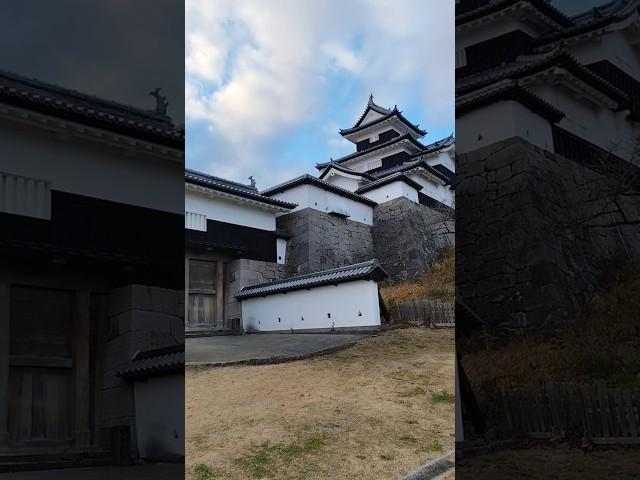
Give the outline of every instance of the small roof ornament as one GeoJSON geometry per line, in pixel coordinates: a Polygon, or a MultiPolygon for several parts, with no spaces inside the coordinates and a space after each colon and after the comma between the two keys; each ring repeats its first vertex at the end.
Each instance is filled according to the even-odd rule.
{"type": "Polygon", "coordinates": [[[368,102],[369,104],[373,104],[374,103],[373,98],[374,98],[372,93],[371,91],[368,102]]]}
{"type": "Polygon", "coordinates": [[[160,93],[161,89],[162,88],[158,87],[148,93],[151,96],[155,98],[156,102],[155,112],[166,117],[167,113],[167,108],[169,104],[166,97],[160,93]]]}
{"type": "Polygon", "coordinates": [[[256,182],[253,176],[249,176],[248,178],[250,181],[250,185],[252,188],[256,188],[256,182]]]}

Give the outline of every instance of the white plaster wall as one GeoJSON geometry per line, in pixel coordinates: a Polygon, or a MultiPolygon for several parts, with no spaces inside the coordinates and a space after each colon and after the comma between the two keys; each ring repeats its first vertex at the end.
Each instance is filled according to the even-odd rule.
{"type": "Polygon", "coordinates": [[[41,180],[13,175],[0,172],[0,212],[45,219],[51,219],[51,195],[49,183],[41,180]]]}
{"type": "Polygon", "coordinates": [[[625,72],[640,81],[640,57],[636,48],[632,46],[626,34],[622,30],[606,33],[598,38],[568,45],[570,53],[576,57],[578,61],[584,64],[589,64],[604,60],[609,61],[625,72]]]}
{"type": "Polygon", "coordinates": [[[377,119],[382,117],[383,115],[373,110],[369,110],[360,125],[362,126],[367,124],[377,119]]]}
{"type": "Polygon", "coordinates": [[[373,207],[367,205],[324,190],[319,187],[312,185],[300,185],[273,195],[270,197],[299,204],[292,212],[306,208],[310,208],[324,212],[328,212],[333,208],[337,208],[349,212],[349,219],[358,222],[370,225],[373,223],[373,207]]]}
{"type": "Polygon", "coordinates": [[[191,212],[187,210],[185,213],[185,228],[188,229],[202,231],[207,231],[207,219],[206,215],[197,213],[191,212]]]}
{"type": "Polygon", "coordinates": [[[57,139],[47,132],[33,127],[20,127],[3,120],[0,124],[0,144],[2,148],[2,172],[42,180],[50,183],[50,189],[106,200],[175,213],[183,214],[183,190],[184,166],[182,162],[140,154],[128,157],[122,150],[99,143],[91,142],[73,137],[65,140],[57,139]]]}
{"type": "Polygon", "coordinates": [[[277,258],[277,263],[280,264],[285,264],[286,260],[286,256],[287,240],[283,238],[279,238],[276,240],[277,258]]]}
{"type": "Polygon", "coordinates": [[[341,174],[334,171],[325,176],[323,180],[332,185],[352,191],[352,192],[358,189],[359,185],[359,181],[357,178],[349,177],[341,174]]]}
{"type": "Polygon", "coordinates": [[[609,109],[596,105],[585,99],[576,99],[574,94],[562,86],[552,86],[542,85],[534,88],[535,93],[567,114],[558,124],[562,128],[610,152],[627,159],[631,157],[634,148],[636,135],[632,123],[626,119],[627,111],[615,112],[609,109]]]}
{"type": "Polygon", "coordinates": [[[410,173],[409,177],[424,187],[421,192],[449,206],[453,206],[454,195],[454,191],[450,189],[448,185],[443,185],[434,182],[422,175],[417,173],[410,173]]]}
{"type": "Polygon", "coordinates": [[[472,111],[456,119],[456,130],[457,134],[456,149],[459,153],[466,153],[494,143],[499,141],[517,136],[543,148],[552,151],[553,147],[551,128],[549,122],[522,105],[513,101],[500,101],[480,109],[472,111]]]}
{"type": "Polygon", "coordinates": [[[400,144],[389,148],[382,152],[378,151],[373,153],[365,159],[348,160],[345,165],[354,170],[360,172],[365,172],[375,168],[381,167],[382,163],[381,159],[404,151],[411,153],[415,153],[415,150],[410,150],[408,146],[400,144]]]}
{"type": "Polygon", "coordinates": [[[395,181],[364,193],[362,195],[379,203],[383,203],[396,198],[404,197],[418,204],[418,193],[416,189],[401,181],[395,181]]]}
{"type": "Polygon", "coordinates": [[[208,219],[270,231],[275,231],[276,228],[275,211],[262,209],[258,207],[234,202],[225,198],[215,197],[211,197],[203,193],[185,190],[185,211],[203,215],[208,219]]]}
{"type": "Polygon", "coordinates": [[[535,38],[541,34],[535,29],[519,20],[513,18],[509,16],[505,16],[501,18],[493,20],[490,26],[484,25],[475,28],[471,30],[464,26],[456,28],[456,50],[474,45],[491,39],[504,34],[519,30],[521,30],[535,38]]]}
{"type": "Polygon", "coordinates": [[[268,331],[318,329],[325,329],[347,327],[380,326],[380,316],[377,283],[371,280],[360,280],[351,282],[318,287],[307,290],[300,290],[263,297],[250,298],[242,301],[242,318],[244,331],[268,331]]]}
{"type": "Polygon", "coordinates": [[[428,165],[432,166],[440,164],[444,166],[453,172],[455,172],[455,164],[453,150],[449,150],[451,151],[439,152],[432,156],[424,157],[428,165]]]}
{"type": "Polygon", "coordinates": [[[144,382],[135,382],[134,387],[135,397],[136,427],[139,453],[142,458],[161,458],[165,456],[184,456],[184,375],[174,374],[151,378],[144,382]]]}

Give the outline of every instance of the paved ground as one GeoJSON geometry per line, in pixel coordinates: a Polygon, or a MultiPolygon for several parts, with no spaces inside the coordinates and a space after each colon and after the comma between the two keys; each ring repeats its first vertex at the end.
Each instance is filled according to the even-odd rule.
{"type": "Polygon", "coordinates": [[[116,467],[112,466],[53,470],[34,472],[10,473],[0,474],[0,480],[127,480],[131,479],[142,480],[184,480],[184,465],[170,464],[158,464],[154,465],[150,465],[127,467],[116,467]]]}
{"type": "Polygon", "coordinates": [[[299,358],[327,350],[338,349],[351,344],[367,336],[363,334],[252,334],[237,336],[220,336],[193,338],[186,339],[186,365],[220,365],[247,362],[248,363],[258,363],[271,360],[280,361],[299,358]]]}

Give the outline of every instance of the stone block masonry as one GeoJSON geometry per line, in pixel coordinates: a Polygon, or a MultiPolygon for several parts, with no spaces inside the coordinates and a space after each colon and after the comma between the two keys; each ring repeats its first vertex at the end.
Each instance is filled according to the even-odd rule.
{"type": "MultiPolygon", "coordinates": [[[[136,441],[134,401],[132,386],[117,376],[118,371],[127,365],[137,352],[184,343],[184,292],[142,285],[129,285],[115,289],[110,293],[108,303],[108,336],[103,381],[102,420],[101,424],[103,428],[118,426],[125,426],[131,428],[132,449],[135,449],[136,441]]],[[[133,457],[137,453],[132,451],[133,457]]]]}
{"type": "Polygon", "coordinates": [[[282,216],[277,219],[277,229],[287,232],[290,237],[287,248],[286,264],[288,276],[300,275],[344,266],[370,260],[375,257],[371,226],[313,209],[308,208],[282,216]]]}
{"type": "Polygon", "coordinates": [[[432,264],[437,258],[442,248],[453,243],[453,225],[442,213],[404,198],[398,198],[375,207],[373,226],[364,224],[308,208],[277,218],[278,229],[287,233],[290,237],[287,248],[286,275],[291,276],[310,273],[357,263],[376,258],[390,275],[392,281],[402,281],[419,276],[429,271],[432,264]]]}
{"type": "Polygon", "coordinates": [[[571,317],[591,295],[598,284],[606,262],[618,256],[640,255],[640,233],[634,223],[640,220],[637,194],[634,202],[628,202],[634,195],[617,195],[620,179],[599,174],[590,169],[532,145],[521,139],[513,138],[458,157],[456,195],[456,277],[457,293],[478,316],[490,324],[506,323],[516,327],[534,327],[571,317]]]}
{"type": "Polygon", "coordinates": [[[240,259],[230,263],[228,272],[229,280],[228,286],[225,298],[225,320],[229,323],[232,319],[241,317],[241,304],[235,297],[240,292],[243,287],[264,283],[279,279],[285,278],[289,276],[285,265],[274,263],[254,260],[240,259]]]}
{"type": "Polygon", "coordinates": [[[430,271],[431,266],[437,259],[442,249],[454,243],[454,225],[450,214],[421,205],[401,197],[378,205],[374,209],[374,219],[372,233],[374,244],[375,256],[390,276],[392,281],[403,281],[416,278],[430,271]]]}

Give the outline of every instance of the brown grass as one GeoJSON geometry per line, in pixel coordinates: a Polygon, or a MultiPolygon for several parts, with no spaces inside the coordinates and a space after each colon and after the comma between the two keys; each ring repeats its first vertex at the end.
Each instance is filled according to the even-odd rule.
{"type": "Polygon", "coordinates": [[[453,247],[449,247],[443,250],[439,259],[433,265],[431,271],[418,279],[397,284],[381,287],[380,292],[385,302],[389,305],[393,303],[398,303],[421,299],[441,300],[442,301],[453,302],[455,297],[455,259],[453,247]]]}
{"type": "Polygon", "coordinates": [[[483,351],[478,351],[465,355],[462,360],[470,379],[476,384],[504,386],[512,384],[530,384],[548,380],[589,383],[599,379],[606,379],[613,385],[636,383],[640,380],[636,374],[640,369],[640,317],[638,313],[640,294],[640,277],[636,274],[640,266],[640,260],[627,260],[623,265],[613,269],[607,280],[606,287],[589,302],[574,321],[557,327],[543,336],[525,336],[513,339],[510,343],[483,351]]]}
{"type": "Polygon", "coordinates": [[[377,337],[368,338],[357,345],[334,355],[285,364],[258,366],[242,366],[188,371],[186,381],[187,475],[190,480],[241,479],[395,479],[452,448],[454,440],[454,407],[450,400],[454,391],[454,332],[450,330],[411,329],[391,331],[377,337]]]}

